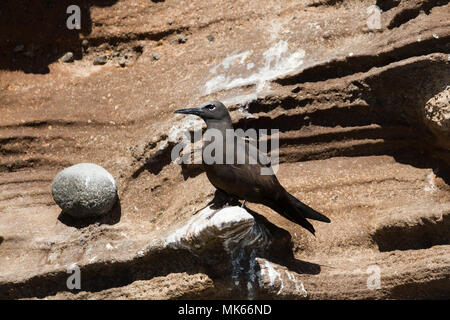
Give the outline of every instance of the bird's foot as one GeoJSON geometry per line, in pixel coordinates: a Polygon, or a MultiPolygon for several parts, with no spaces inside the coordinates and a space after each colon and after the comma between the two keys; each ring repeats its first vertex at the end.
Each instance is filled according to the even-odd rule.
{"type": "Polygon", "coordinates": [[[227,197],[225,204],[225,206],[235,206],[239,204],[239,200],[235,197],[230,195],[230,196],[227,197]]]}
{"type": "Polygon", "coordinates": [[[241,205],[241,208],[245,208],[245,206],[246,200],[244,199],[241,205]]]}

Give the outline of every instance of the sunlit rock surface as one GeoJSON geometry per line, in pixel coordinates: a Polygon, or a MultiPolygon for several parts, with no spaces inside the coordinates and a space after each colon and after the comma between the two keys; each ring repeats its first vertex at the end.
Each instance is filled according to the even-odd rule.
{"type": "Polygon", "coordinates": [[[189,1],[189,6],[173,0],[158,2],[129,0],[105,1],[99,7],[94,0],[82,8],[82,31],[60,28],[61,11],[65,13],[70,1],[55,1],[49,8],[46,1],[2,1],[0,29],[0,55],[0,298],[200,299],[217,298],[304,298],[304,288],[308,299],[448,299],[450,266],[448,227],[450,195],[450,152],[447,126],[448,86],[450,82],[448,1],[307,0],[303,1],[189,1]],[[316,238],[263,205],[245,204],[255,223],[245,211],[225,208],[206,220],[215,209],[204,209],[213,198],[215,191],[197,163],[178,165],[172,161],[171,153],[186,129],[194,141],[191,151],[200,150],[194,134],[202,131],[199,121],[174,115],[176,109],[194,107],[209,99],[221,99],[229,109],[235,128],[278,129],[280,133],[280,165],[277,177],[289,192],[332,219],[332,224],[314,223],[316,238]],[[51,196],[51,181],[60,170],[80,162],[98,163],[112,174],[117,184],[119,199],[111,213],[98,220],[76,221],[64,218],[51,196]],[[81,292],[67,288],[68,267],[78,265],[82,276],[81,292]],[[68,52],[72,52],[74,61],[66,64],[60,60],[68,52]]]}

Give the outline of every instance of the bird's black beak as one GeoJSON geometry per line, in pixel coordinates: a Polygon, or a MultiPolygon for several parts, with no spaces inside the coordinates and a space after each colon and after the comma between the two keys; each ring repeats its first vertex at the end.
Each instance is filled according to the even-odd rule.
{"type": "Polygon", "coordinates": [[[200,108],[189,108],[187,109],[180,109],[175,111],[174,113],[185,114],[191,114],[199,116],[203,115],[202,114],[202,109],[200,108]]]}

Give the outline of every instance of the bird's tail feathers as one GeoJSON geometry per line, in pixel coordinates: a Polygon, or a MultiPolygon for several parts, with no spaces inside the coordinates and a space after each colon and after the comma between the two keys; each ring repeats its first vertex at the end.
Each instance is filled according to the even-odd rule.
{"type": "Polygon", "coordinates": [[[319,221],[329,223],[332,221],[329,218],[313,209],[307,205],[303,203],[290,194],[286,192],[287,196],[287,199],[290,205],[294,210],[295,208],[295,212],[300,214],[302,217],[319,221]]]}
{"type": "Polygon", "coordinates": [[[315,236],[315,230],[313,226],[304,216],[302,212],[297,209],[289,199],[286,199],[281,202],[269,203],[267,205],[284,217],[293,222],[301,226],[309,231],[315,236]]]}
{"type": "Polygon", "coordinates": [[[266,204],[281,215],[293,222],[298,224],[309,231],[315,236],[315,230],[313,226],[307,219],[311,219],[320,221],[328,223],[331,222],[329,218],[313,209],[300,201],[286,191],[280,200],[267,202],[266,204]]]}

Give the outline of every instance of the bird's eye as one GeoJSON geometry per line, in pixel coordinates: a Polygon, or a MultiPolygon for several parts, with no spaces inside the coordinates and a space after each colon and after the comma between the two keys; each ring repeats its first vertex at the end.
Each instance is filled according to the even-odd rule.
{"type": "Polygon", "coordinates": [[[213,105],[208,105],[206,108],[211,111],[215,109],[215,106],[213,105]]]}

